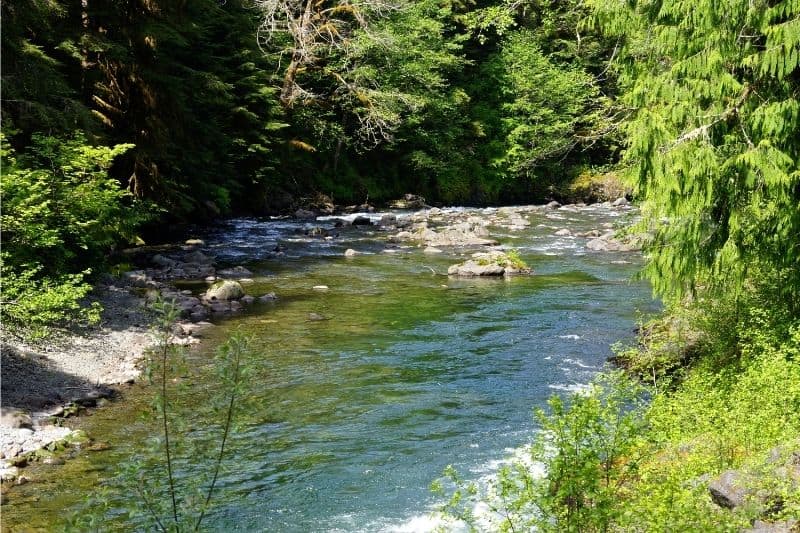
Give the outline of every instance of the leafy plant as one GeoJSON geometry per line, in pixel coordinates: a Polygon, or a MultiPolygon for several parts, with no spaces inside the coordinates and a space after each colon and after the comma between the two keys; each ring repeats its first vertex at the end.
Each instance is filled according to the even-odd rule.
{"type": "Polygon", "coordinates": [[[73,518],[72,527],[77,530],[84,530],[106,522],[105,512],[112,507],[108,501],[119,494],[126,494],[121,504],[131,524],[157,531],[197,531],[202,528],[217,495],[224,461],[230,454],[231,441],[236,429],[236,421],[247,399],[253,367],[253,350],[250,338],[236,333],[218,348],[214,361],[214,370],[219,386],[209,400],[214,415],[203,423],[207,425],[218,424],[219,432],[213,445],[205,440],[190,439],[186,427],[188,420],[175,405],[176,397],[192,388],[180,378],[188,373],[183,347],[174,344],[174,324],[180,312],[173,303],[159,300],[152,305],[157,315],[156,329],[157,344],[150,354],[145,373],[156,391],[151,404],[152,413],[160,431],[160,436],[152,438],[144,452],[139,452],[130,460],[122,464],[118,475],[105,489],[102,497],[88,501],[89,510],[73,518]],[[203,452],[213,446],[218,451],[210,456],[203,452]],[[128,494],[136,494],[132,500],[128,494]]]}
{"type": "MultiPolygon", "coordinates": [[[[624,510],[617,504],[635,476],[642,458],[641,434],[646,425],[640,405],[642,389],[620,372],[603,375],[586,391],[572,395],[567,403],[556,395],[549,400],[550,411],[536,410],[536,416],[540,429],[527,461],[517,461],[502,469],[486,493],[482,494],[474,484],[465,484],[450,467],[444,474],[455,488],[449,501],[443,510],[447,517],[465,522],[474,530],[514,531],[535,529],[541,531],[605,531],[617,524],[624,510]],[[489,509],[481,516],[477,516],[474,509],[479,508],[489,509]],[[535,465],[543,465],[544,473],[539,470],[535,465]]],[[[440,482],[434,487],[441,491],[444,485],[440,482]]]]}
{"type": "Polygon", "coordinates": [[[84,310],[79,302],[91,289],[84,279],[95,268],[102,266],[105,256],[116,244],[134,238],[136,227],[148,217],[142,207],[107,174],[114,159],[128,150],[131,145],[118,145],[114,147],[90,146],[80,134],[68,140],[38,135],[34,136],[32,150],[18,159],[3,137],[2,153],[3,177],[0,185],[3,201],[2,223],[3,235],[2,270],[4,278],[2,316],[14,327],[32,326],[38,336],[47,331],[47,326],[74,319],[95,320],[98,316],[97,306],[84,310]]]}

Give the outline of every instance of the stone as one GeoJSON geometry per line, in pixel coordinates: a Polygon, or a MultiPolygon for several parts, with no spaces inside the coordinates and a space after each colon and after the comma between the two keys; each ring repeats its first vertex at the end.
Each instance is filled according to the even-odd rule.
{"type": "Polygon", "coordinates": [[[303,220],[314,220],[317,218],[317,214],[312,211],[304,209],[298,209],[294,214],[295,218],[303,220]]]}
{"type": "Polygon", "coordinates": [[[14,408],[2,407],[0,410],[0,426],[13,429],[26,428],[32,428],[32,420],[29,414],[20,409],[14,408]]]}
{"type": "Polygon", "coordinates": [[[453,275],[467,277],[492,276],[505,276],[531,272],[530,268],[524,267],[513,260],[505,253],[501,251],[492,251],[490,252],[473,254],[472,258],[460,264],[450,266],[448,269],[448,275],[453,275]]]}
{"type": "Polygon", "coordinates": [[[239,299],[245,294],[241,284],[235,281],[229,280],[226,280],[216,283],[205,292],[205,300],[213,300],[226,301],[239,299]]]}
{"type": "Polygon", "coordinates": [[[624,197],[620,197],[613,201],[611,205],[615,207],[625,206],[629,205],[629,201],[624,197]]]}
{"type": "Polygon", "coordinates": [[[204,254],[199,251],[194,251],[184,255],[183,259],[186,263],[202,265],[207,265],[213,263],[213,258],[204,254]]]}
{"type": "Polygon", "coordinates": [[[254,297],[250,295],[246,295],[241,298],[241,302],[246,305],[250,305],[251,304],[255,301],[255,297],[254,297]]]}
{"type": "Polygon", "coordinates": [[[379,221],[378,225],[383,227],[396,225],[397,221],[397,215],[389,213],[383,215],[379,221]]]}
{"type": "Polygon", "coordinates": [[[545,205],[546,208],[551,209],[557,209],[561,207],[561,205],[559,202],[555,201],[552,201],[545,205]]]}
{"type": "Polygon", "coordinates": [[[390,203],[390,207],[397,209],[409,209],[413,210],[418,209],[423,209],[428,207],[424,197],[412,194],[406,194],[401,198],[390,203]]]}
{"type": "Polygon", "coordinates": [[[141,270],[137,270],[133,271],[125,272],[122,277],[124,281],[135,287],[141,288],[146,287],[149,280],[148,276],[146,275],[145,271],[141,270]]]}
{"type": "Polygon", "coordinates": [[[637,249],[636,245],[632,243],[625,243],[615,239],[608,233],[597,238],[592,239],[585,244],[587,248],[594,251],[622,251],[624,252],[633,251],[637,249]]]}
{"type": "Polygon", "coordinates": [[[571,231],[566,228],[564,228],[559,230],[554,233],[555,236],[568,236],[572,235],[571,231]]]}
{"type": "Polygon", "coordinates": [[[751,528],[742,530],[742,533],[792,533],[798,531],[797,527],[800,523],[797,519],[789,519],[784,521],[772,522],[768,522],[760,520],[756,520],[751,528]]]}
{"type": "Polygon", "coordinates": [[[248,277],[254,274],[246,268],[242,266],[235,266],[231,268],[224,269],[217,271],[217,274],[224,276],[233,277],[248,277]]]}
{"type": "Polygon", "coordinates": [[[453,265],[448,268],[448,275],[454,275],[467,277],[490,276],[503,276],[505,273],[505,269],[503,266],[495,264],[489,264],[483,265],[473,260],[469,260],[459,265],[453,265]]]}
{"type": "Polygon", "coordinates": [[[160,254],[155,254],[151,259],[152,263],[162,267],[172,267],[176,265],[177,261],[167,257],[160,254]]]}
{"type": "Polygon", "coordinates": [[[0,479],[5,482],[13,481],[18,475],[19,471],[18,467],[14,466],[8,466],[10,467],[0,468],[0,479]]]}
{"type": "Polygon", "coordinates": [[[226,302],[215,301],[210,305],[210,309],[213,314],[224,314],[230,312],[230,305],[226,302]]]}
{"type": "Polygon", "coordinates": [[[304,232],[305,235],[315,237],[325,237],[328,233],[326,229],[319,226],[315,226],[307,228],[304,232]]]}
{"type": "Polygon", "coordinates": [[[200,239],[189,239],[185,241],[185,244],[191,246],[201,246],[206,245],[204,241],[200,239]]]}
{"type": "Polygon", "coordinates": [[[718,477],[709,483],[709,490],[712,500],[718,505],[729,509],[733,509],[742,505],[746,502],[747,498],[752,495],[752,491],[747,488],[748,479],[742,472],[735,470],[729,470],[724,472],[718,477]]]}
{"type": "Polygon", "coordinates": [[[261,302],[272,302],[278,299],[277,295],[273,292],[270,292],[259,297],[258,300],[261,302]]]}
{"type": "Polygon", "coordinates": [[[347,257],[353,257],[357,255],[357,253],[355,250],[351,249],[347,249],[344,253],[344,256],[347,257]]]}
{"type": "Polygon", "coordinates": [[[372,225],[372,220],[368,217],[363,216],[359,215],[354,218],[352,222],[353,227],[354,226],[365,225],[372,225]]]}
{"type": "Polygon", "coordinates": [[[327,319],[322,315],[314,312],[310,312],[312,313],[309,313],[308,318],[310,321],[322,321],[327,319]]]}

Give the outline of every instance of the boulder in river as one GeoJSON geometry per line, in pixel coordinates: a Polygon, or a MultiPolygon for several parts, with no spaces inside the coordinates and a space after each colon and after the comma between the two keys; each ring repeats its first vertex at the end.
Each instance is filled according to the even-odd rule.
{"type": "Polygon", "coordinates": [[[315,212],[305,209],[299,209],[294,212],[294,217],[301,220],[314,220],[317,218],[317,214],[315,212]]]}
{"type": "Polygon", "coordinates": [[[625,252],[640,250],[640,245],[632,239],[624,241],[616,238],[614,232],[612,231],[602,234],[602,235],[587,242],[586,247],[591,250],[596,251],[618,251],[625,252]]]}
{"type": "Polygon", "coordinates": [[[501,251],[492,251],[490,252],[473,254],[471,259],[459,264],[450,266],[448,270],[448,275],[468,277],[489,276],[505,276],[530,273],[531,269],[517,257],[513,254],[507,254],[501,251]]]}
{"type": "Polygon", "coordinates": [[[382,227],[393,226],[397,224],[397,216],[391,213],[383,215],[379,220],[378,225],[382,227]]]}
{"type": "Polygon", "coordinates": [[[357,255],[359,253],[352,249],[348,249],[344,252],[344,256],[347,257],[353,257],[357,255]]]}
{"type": "Polygon", "coordinates": [[[620,197],[613,201],[611,205],[614,207],[618,207],[625,206],[629,205],[629,201],[624,197],[620,197]]]}
{"type": "Polygon", "coordinates": [[[234,300],[242,297],[245,293],[240,283],[230,280],[226,280],[217,282],[210,287],[205,294],[205,300],[214,300],[225,301],[234,300]]]}
{"type": "Polygon", "coordinates": [[[407,209],[416,210],[428,207],[424,197],[412,194],[405,194],[402,198],[395,200],[390,203],[390,207],[397,209],[407,209]]]}
{"type": "Polygon", "coordinates": [[[354,226],[362,226],[371,225],[373,224],[370,218],[365,216],[359,215],[354,218],[352,222],[353,227],[354,226]]]}
{"type": "Polygon", "coordinates": [[[553,209],[557,209],[561,207],[561,205],[559,202],[555,201],[552,201],[545,205],[546,208],[553,209]]]}

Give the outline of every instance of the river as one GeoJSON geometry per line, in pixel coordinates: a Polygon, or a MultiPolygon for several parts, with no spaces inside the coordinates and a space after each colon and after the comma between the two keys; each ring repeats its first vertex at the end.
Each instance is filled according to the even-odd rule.
{"type": "MultiPolygon", "coordinates": [[[[373,228],[344,230],[331,241],[302,234],[303,222],[234,218],[203,234],[208,252],[216,254],[218,264],[243,265],[255,273],[245,290],[252,295],[276,292],[280,300],[252,307],[243,314],[220,321],[188,355],[192,383],[175,407],[188,419],[187,433],[213,442],[205,396],[216,384],[208,362],[215,348],[236,329],[254,336],[257,355],[254,385],[222,476],[217,504],[205,523],[209,529],[251,531],[422,531],[434,523],[428,516],[438,502],[428,487],[450,463],[467,479],[483,480],[536,433],[531,409],[543,406],[549,396],[579,389],[604,365],[613,342],[631,340],[638,315],[658,309],[647,284],[631,281],[642,259],[637,253],[587,251],[585,238],[553,234],[563,227],[575,234],[620,221],[630,211],[598,206],[576,209],[538,210],[527,215],[532,225],[519,231],[495,227],[491,237],[517,249],[535,275],[496,279],[453,278],[442,274],[460,258],[453,252],[426,255],[420,248],[389,245],[379,230],[373,228]],[[354,258],[342,256],[347,247],[360,252],[354,258]],[[284,255],[272,252],[279,243],[284,255]]],[[[137,385],[121,400],[79,420],[82,429],[110,446],[104,451],[82,451],[62,466],[38,465],[29,469],[34,482],[12,490],[3,506],[4,531],[58,530],[69,515],[86,509],[87,500],[158,427],[141,414],[148,409],[149,390],[137,385]]],[[[117,507],[132,493],[113,499],[104,523],[112,530],[132,527],[117,507]]],[[[179,478],[191,477],[200,465],[179,461],[179,478]]],[[[478,217],[495,211],[473,210],[478,217]]]]}

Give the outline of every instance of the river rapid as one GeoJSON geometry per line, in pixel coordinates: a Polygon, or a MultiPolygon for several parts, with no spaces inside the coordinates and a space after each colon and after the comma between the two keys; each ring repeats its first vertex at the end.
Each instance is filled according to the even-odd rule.
{"type": "MultiPolygon", "coordinates": [[[[632,209],[598,205],[588,207],[444,210],[438,218],[463,215],[491,218],[490,235],[506,247],[514,247],[534,271],[533,275],[494,279],[447,277],[447,268],[478,249],[443,249],[442,253],[425,253],[422,247],[390,241],[391,232],[373,226],[334,228],[334,220],[316,221],[332,238],[305,235],[309,223],[291,220],[233,219],[202,233],[204,252],[216,255],[218,266],[242,265],[254,273],[244,290],[255,296],[275,291],[278,301],[253,305],[240,314],[219,320],[188,353],[190,383],[174,407],[188,421],[184,431],[200,441],[215,443],[216,424],[209,423],[208,395],[217,385],[209,362],[214,351],[234,330],[253,336],[257,355],[253,385],[221,477],[216,505],[204,524],[211,530],[270,531],[425,531],[436,525],[430,514],[439,502],[428,487],[450,463],[468,480],[486,480],[536,434],[531,409],[544,406],[548,396],[579,390],[606,364],[612,342],[631,341],[638,316],[658,309],[647,284],[631,281],[641,262],[640,253],[589,250],[583,233],[621,223],[635,214],[632,209]],[[513,228],[496,222],[512,212],[527,219],[531,225],[513,228]],[[354,249],[358,255],[344,258],[345,249],[354,249]]],[[[124,397],[78,422],[90,436],[109,445],[81,451],[62,466],[36,465],[28,469],[34,482],[11,490],[3,507],[4,531],[58,530],[71,514],[84,512],[91,497],[159,427],[146,414],[151,393],[146,386],[135,386],[124,397]]],[[[123,499],[135,500],[135,493],[114,498],[103,524],[114,531],[138,528],[121,511],[123,499]]],[[[178,464],[178,479],[190,478],[207,469],[193,452],[178,464]]],[[[188,284],[183,286],[199,292],[205,286],[188,284]]]]}

